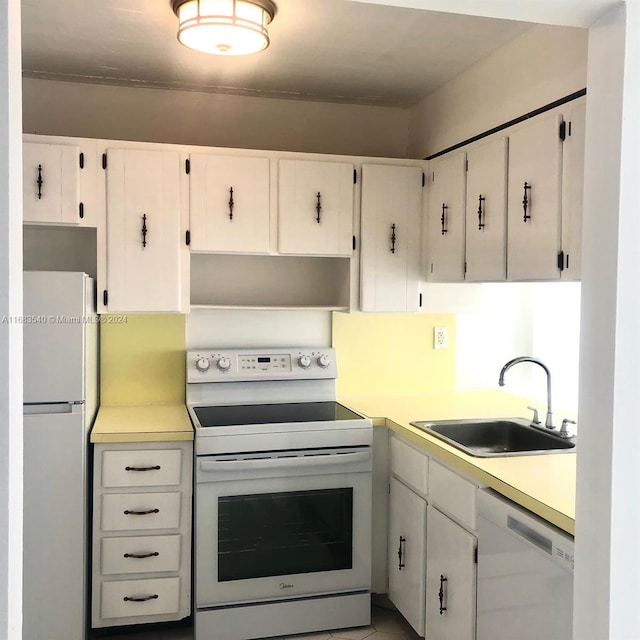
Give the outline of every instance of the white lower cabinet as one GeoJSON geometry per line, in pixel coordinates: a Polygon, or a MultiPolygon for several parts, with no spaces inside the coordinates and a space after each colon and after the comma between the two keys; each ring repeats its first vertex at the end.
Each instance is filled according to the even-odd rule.
{"type": "Polygon", "coordinates": [[[474,640],[476,625],[477,544],[476,527],[476,484],[440,463],[438,459],[393,435],[390,439],[389,456],[390,461],[388,546],[389,598],[418,634],[429,640],[474,640]]]}
{"type": "Polygon", "coordinates": [[[192,490],[192,442],[146,442],[135,443],[95,444],[94,449],[92,586],[91,622],[93,628],[179,620],[188,616],[191,609],[191,516],[192,490]]]}
{"type": "Polygon", "coordinates": [[[475,634],[476,560],[477,538],[435,508],[428,506],[427,513],[426,602],[426,637],[430,640],[474,640],[475,634]]]}
{"type": "Polygon", "coordinates": [[[425,595],[426,528],[427,506],[425,500],[393,476],[390,482],[389,509],[389,597],[396,607],[419,635],[424,636],[425,620],[424,599],[425,595]]]}

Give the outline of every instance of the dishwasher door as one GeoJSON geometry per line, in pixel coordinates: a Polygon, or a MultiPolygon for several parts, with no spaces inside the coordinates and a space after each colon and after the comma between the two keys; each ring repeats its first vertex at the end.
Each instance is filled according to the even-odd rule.
{"type": "Polygon", "coordinates": [[[572,640],[573,589],[573,537],[488,489],[478,491],[478,578],[477,601],[477,640],[572,640]]]}

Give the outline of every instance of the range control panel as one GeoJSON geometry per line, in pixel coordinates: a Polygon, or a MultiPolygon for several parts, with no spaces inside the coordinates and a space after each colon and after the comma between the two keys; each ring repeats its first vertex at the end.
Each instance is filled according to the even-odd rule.
{"type": "Polygon", "coordinates": [[[227,349],[223,350],[205,349],[187,351],[186,358],[187,383],[234,382],[253,380],[320,379],[333,379],[337,377],[337,369],[335,359],[335,351],[331,348],[290,348],[272,349],[267,350],[255,349],[227,349]]]}

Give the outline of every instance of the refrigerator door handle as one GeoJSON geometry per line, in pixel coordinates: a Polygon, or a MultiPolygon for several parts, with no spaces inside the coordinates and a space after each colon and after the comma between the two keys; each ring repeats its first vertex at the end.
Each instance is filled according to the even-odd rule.
{"type": "Polygon", "coordinates": [[[23,405],[23,415],[63,414],[70,413],[77,414],[82,412],[84,408],[84,402],[74,402],[72,403],[35,403],[23,405]]]}

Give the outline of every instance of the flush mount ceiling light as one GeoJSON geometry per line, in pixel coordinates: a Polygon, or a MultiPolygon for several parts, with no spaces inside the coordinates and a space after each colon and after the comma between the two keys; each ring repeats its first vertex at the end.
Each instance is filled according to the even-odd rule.
{"type": "Polygon", "coordinates": [[[272,0],[172,0],[172,7],[179,20],[178,40],[187,47],[203,52],[218,55],[245,55],[261,51],[267,48],[270,43],[267,28],[275,14],[276,8],[272,0]]]}

